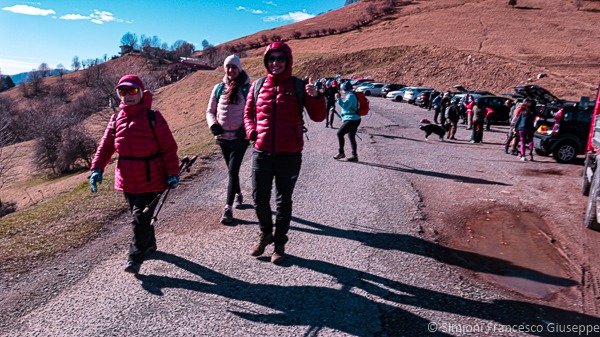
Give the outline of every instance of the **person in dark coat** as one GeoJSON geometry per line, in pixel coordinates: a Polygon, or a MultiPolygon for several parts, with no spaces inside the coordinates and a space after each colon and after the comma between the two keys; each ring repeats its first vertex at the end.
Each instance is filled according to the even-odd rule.
{"type": "Polygon", "coordinates": [[[116,89],[121,100],[120,111],[112,116],[98,147],[91,165],[90,185],[93,192],[97,192],[97,184],[102,182],[103,171],[116,151],[119,155],[115,169],[114,188],[123,192],[129,205],[132,218],[132,237],[129,247],[128,261],[124,271],[137,274],[146,256],[157,250],[154,228],[151,223],[156,203],[151,205],[152,201],[167,188],[175,188],[179,183],[179,160],[177,154],[177,144],[165,119],[159,111],[153,111],[154,121],[150,120],[153,94],[146,90],[141,79],[135,75],[126,75],[119,80],[116,89]],[[150,205],[149,212],[142,211],[150,205]]]}
{"type": "Polygon", "coordinates": [[[473,107],[473,116],[472,131],[472,135],[470,141],[472,143],[482,143],[484,123],[487,112],[485,106],[481,100],[476,100],[475,104],[473,107]]]}
{"type": "Polygon", "coordinates": [[[336,112],[335,108],[336,104],[336,96],[339,92],[339,89],[335,80],[328,80],[325,85],[325,90],[324,88],[323,95],[325,96],[327,112],[329,116],[326,119],[326,127],[330,127],[333,128],[333,122],[336,112]]]}
{"type": "MultiPolygon", "coordinates": [[[[274,251],[271,257],[271,263],[278,264],[285,260],[285,245],[287,241],[292,212],[292,194],[299,175],[302,160],[303,138],[303,112],[299,105],[299,94],[304,97],[304,106],[310,119],[317,122],[323,121],[327,115],[325,100],[309,79],[304,88],[304,93],[296,92],[296,80],[292,75],[293,58],[291,50],[285,42],[272,42],[264,52],[264,63],[267,75],[255,101],[254,95],[249,94],[244,113],[244,120],[247,137],[254,142],[252,162],[252,177],[254,205],[260,228],[260,237],[249,253],[253,256],[262,256],[267,245],[274,243],[274,251]],[[274,225],[270,203],[273,180],[275,184],[277,210],[274,225]]],[[[254,81],[249,91],[253,93],[258,82],[254,81]]]]}
{"type": "Polygon", "coordinates": [[[445,113],[447,121],[449,122],[450,126],[447,136],[448,139],[452,140],[456,140],[455,136],[457,128],[458,123],[460,118],[460,98],[455,98],[452,102],[447,108],[445,113]]]}

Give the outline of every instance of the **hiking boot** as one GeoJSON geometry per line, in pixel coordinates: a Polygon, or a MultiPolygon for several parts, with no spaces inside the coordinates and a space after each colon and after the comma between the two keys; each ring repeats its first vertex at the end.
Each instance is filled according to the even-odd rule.
{"type": "Polygon", "coordinates": [[[520,159],[522,161],[527,161],[527,160],[526,156],[521,156],[520,159]]]}
{"type": "Polygon", "coordinates": [[[224,212],[221,218],[220,222],[225,225],[232,223],[233,219],[233,217],[232,210],[230,206],[227,206],[224,208],[224,212]]]}
{"type": "Polygon", "coordinates": [[[281,264],[285,259],[285,244],[277,244],[276,242],[275,246],[274,251],[271,257],[271,262],[274,264],[281,264]]]}
{"type": "Polygon", "coordinates": [[[337,159],[341,159],[345,158],[345,154],[343,153],[339,153],[332,158],[337,159]]]}
{"type": "Polygon", "coordinates": [[[235,196],[234,200],[234,204],[233,205],[236,209],[240,209],[242,207],[243,203],[243,195],[241,193],[237,193],[235,196]]]}
{"type": "Polygon", "coordinates": [[[352,162],[357,162],[358,160],[358,159],[357,155],[352,155],[351,157],[347,158],[347,161],[352,162]]]}
{"type": "Polygon", "coordinates": [[[273,235],[270,233],[265,233],[261,232],[260,237],[258,243],[253,246],[251,250],[250,255],[257,257],[263,254],[265,249],[267,245],[271,244],[273,241],[273,235]]]}
{"type": "Polygon", "coordinates": [[[133,261],[128,261],[124,271],[130,273],[137,275],[139,273],[141,266],[141,264],[133,261]]]}
{"type": "Polygon", "coordinates": [[[529,159],[530,161],[534,161],[533,155],[531,154],[530,153],[529,159]]]}

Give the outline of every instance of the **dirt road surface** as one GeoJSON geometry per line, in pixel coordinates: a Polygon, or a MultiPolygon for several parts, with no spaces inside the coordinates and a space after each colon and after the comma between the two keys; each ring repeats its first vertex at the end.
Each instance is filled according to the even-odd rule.
{"type": "Polygon", "coordinates": [[[301,173],[294,195],[294,207],[287,261],[279,267],[270,263],[268,254],[257,259],[247,254],[257,238],[258,227],[252,206],[249,152],[241,172],[245,206],[233,214],[237,220],[231,227],[219,224],[226,188],[226,173],[220,157],[205,159],[202,170],[188,176],[171,195],[157,222],[158,252],[143,264],[140,276],[123,273],[129,228],[127,216],[117,220],[109,233],[79,250],[49,262],[37,271],[2,279],[0,310],[0,336],[468,336],[569,336],[574,324],[600,330],[598,306],[598,233],[584,229],[585,198],[579,194],[581,163],[562,165],[538,156],[534,162],[522,162],[500,150],[507,126],[496,126],[484,134],[484,144],[469,144],[467,130],[461,124],[455,141],[424,140],[424,134],[417,127],[421,117],[431,118],[433,113],[413,106],[371,97],[372,114],[364,119],[359,130],[359,163],[333,160],[337,150],[336,129],[325,128],[323,123],[308,122],[310,140],[306,141],[301,173]]]}

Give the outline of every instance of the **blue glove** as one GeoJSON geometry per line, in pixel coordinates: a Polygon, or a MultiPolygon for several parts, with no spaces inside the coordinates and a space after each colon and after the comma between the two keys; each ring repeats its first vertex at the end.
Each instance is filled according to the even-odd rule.
{"type": "Polygon", "coordinates": [[[169,188],[172,189],[176,188],[179,184],[180,179],[179,175],[176,175],[171,174],[167,175],[167,183],[169,188]]]}
{"type": "Polygon", "coordinates": [[[97,168],[93,170],[91,175],[90,177],[90,181],[91,191],[95,193],[96,191],[97,193],[97,184],[101,184],[102,182],[102,176],[103,172],[101,169],[97,168]]]}

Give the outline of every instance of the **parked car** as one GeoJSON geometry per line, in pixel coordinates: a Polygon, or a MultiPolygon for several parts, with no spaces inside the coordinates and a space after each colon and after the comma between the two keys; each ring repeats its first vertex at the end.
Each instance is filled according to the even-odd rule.
{"type": "Polygon", "coordinates": [[[406,87],[395,91],[390,91],[386,96],[386,98],[396,102],[402,102],[406,87]]]}
{"type": "Polygon", "coordinates": [[[537,154],[544,155],[552,154],[554,160],[560,163],[567,163],[573,161],[577,156],[585,153],[586,147],[588,140],[591,120],[594,109],[593,103],[586,106],[581,106],[576,102],[565,102],[553,117],[541,118],[537,121],[538,128],[534,134],[534,148],[537,154]]]}
{"type": "Polygon", "coordinates": [[[417,96],[420,92],[428,91],[432,91],[435,89],[428,87],[408,87],[405,91],[404,95],[403,100],[410,104],[415,104],[415,100],[417,96]]]}
{"type": "Polygon", "coordinates": [[[381,95],[382,97],[386,97],[386,96],[390,91],[394,91],[399,90],[405,87],[407,87],[403,84],[385,84],[381,91],[381,95]]]}
{"type": "Polygon", "coordinates": [[[416,98],[414,104],[422,108],[427,108],[431,99],[431,95],[439,94],[439,92],[435,91],[425,91],[418,94],[416,98]]]}
{"type": "Polygon", "coordinates": [[[351,79],[350,82],[355,88],[363,84],[368,83],[375,82],[375,80],[371,78],[357,78],[355,79],[351,79]]]}
{"type": "Polygon", "coordinates": [[[475,98],[476,102],[482,102],[485,107],[494,110],[491,114],[487,116],[490,122],[503,123],[508,123],[510,118],[510,108],[506,105],[506,101],[511,99],[501,96],[488,96],[482,96],[475,98]]]}
{"type": "Polygon", "coordinates": [[[359,92],[363,92],[366,96],[374,95],[372,96],[379,96],[383,87],[386,84],[384,83],[372,82],[374,83],[370,83],[362,85],[356,88],[355,91],[359,92]]]}

